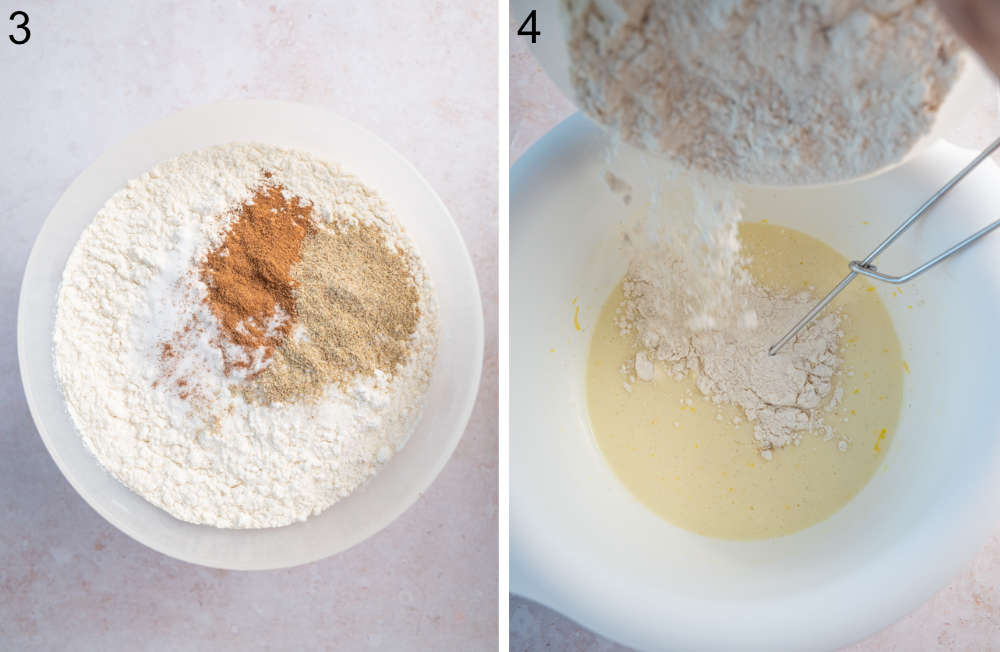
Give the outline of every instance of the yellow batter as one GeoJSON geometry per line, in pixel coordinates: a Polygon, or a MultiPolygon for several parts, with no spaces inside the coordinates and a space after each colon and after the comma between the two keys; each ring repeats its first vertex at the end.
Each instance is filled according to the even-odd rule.
{"type": "MultiPolygon", "coordinates": [[[[789,534],[829,517],[858,493],[882,464],[893,435],[900,410],[904,364],[900,346],[888,312],[869,282],[859,278],[832,304],[843,309],[843,363],[833,385],[845,388],[841,406],[822,417],[839,433],[846,434],[852,442],[845,453],[820,434],[805,434],[800,445],[775,450],[771,461],[765,461],[756,450],[751,424],[732,425],[733,417],[742,416],[738,407],[719,408],[703,399],[690,377],[678,382],[658,368],[653,382],[634,382],[631,393],[625,390],[621,364],[636,355],[630,336],[620,336],[613,316],[623,297],[620,284],[607,300],[595,328],[588,363],[587,393],[591,421],[596,440],[620,480],[643,504],[674,524],[700,534],[729,539],[769,538],[789,534]]],[[[744,252],[753,259],[748,268],[759,283],[772,288],[798,289],[812,285],[818,294],[838,283],[847,269],[847,260],[827,245],[795,230],[758,223],[743,223],[739,229],[744,252]]]]}

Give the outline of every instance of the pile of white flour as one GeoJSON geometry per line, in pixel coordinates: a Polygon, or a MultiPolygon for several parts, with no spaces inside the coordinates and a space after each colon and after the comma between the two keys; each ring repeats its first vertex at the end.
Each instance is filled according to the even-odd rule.
{"type": "Polygon", "coordinates": [[[765,451],[796,443],[805,432],[818,431],[832,439],[833,429],[823,423],[820,407],[834,407],[843,391],[831,392],[834,373],[839,365],[837,353],[840,347],[839,314],[830,312],[815,319],[775,356],[768,355],[768,348],[816,302],[807,292],[794,295],[774,294],[750,281],[731,288],[731,298],[740,308],[734,320],[717,319],[713,327],[692,325],[683,306],[690,306],[682,288],[693,277],[693,268],[682,265],[669,251],[649,252],[634,259],[624,284],[625,298],[617,319],[623,333],[634,333],[638,350],[634,362],[624,370],[642,382],[654,379],[654,364],[660,363],[677,381],[693,372],[698,389],[717,403],[738,405],[753,425],[758,448],[765,451]]]}
{"type": "MultiPolygon", "coordinates": [[[[621,332],[635,337],[636,356],[623,365],[627,388],[631,382],[653,380],[657,364],[678,381],[692,373],[699,390],[717,404],[736,404],[753,425],[756,443],[765,458],[771,458],[771,450],[797,443],[806,432],[816,432],[831,440],[837,435],[822,419],[824,411],[835,408],[842,397],[842,388],[832,388],[840,363],[840,314],[830,311],[815,319],[773,357],[768,354],[769,347],[816,302],[807,292],[775,293],[760,286],[745,269],[736,230],[740,216],[736,198],[724,185],[691,179],[692,210],[685,220],[668,218],[661,228],[669,229],[669,237],[630,237],[632,252],[629,269],[623,284],[625,298],[615,317],[621,332]]],[[[841,449],[846,451],[847,441],[838,437],[841,449]]],[[[666,217],[678,218],[669,210],[666,217]]]]}
{"type": "Polygon", "coordinates": [[[938,109],[961,69],[960,43],[929,0],[561,0],[569,23],[570,72],[580,107],[627,142],[673,159],[684,166],[736,181],[769,184],[804,184],[834,181],[863,175],[900,160],[932,125],[938,109]]]}
{"type": "Polygon", "coordinates": [[[89,450],[120,482],[181,520],[221,527],[251,528],[283,526],[319,513],[357,488],[404,445],[421,412],[437,344],[436,306],[432,288],[415,251],[391,212],[375,192],[335,166],[307,154],[264,146],[233,144],[191,153],[161,164],[111,197],[82,235],[66,265],[59,295],[54,337],[55,365],[71,416],[89,450]],[[196,271],[199,262],[222,241],[234,207],[249,200],[265,169],[287,194],[313,202],[313,218],[328,222],[358,222],[375,225],[385,233],[388,243],[411,253],[422,315],[411,342],[411,356],[390,378],[381,372],[355,381],[345,391],[332,384],[318,403],[248,404],[225,373],[221,352],[206,340],[192,350],[198,355],[182,370],[199,389],[199,402],[186,401],[158,381],[161,346],[198,310],[204,323],[216,319],[201,303],[207,292],[196,271]]]}

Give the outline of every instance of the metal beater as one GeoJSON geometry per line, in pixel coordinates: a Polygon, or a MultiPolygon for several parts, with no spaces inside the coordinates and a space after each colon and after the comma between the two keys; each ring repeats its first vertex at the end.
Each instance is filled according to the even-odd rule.
{"type": "Polygon", "coordinates": [[[926,262],[906,274],[895,276],[880,273],[871,262],[879,255],[942,197],[982,162],[1000,147],[1000,137],[989,145],[964,168],[936,192],[897,228],[862,261],[853,261],[849,263],[850,272],[792,328],[767,351],[773,356],[804,327],[823,310],[826,306],[860,274],[892,284],[902,284],[916,277],[1000,226],[1000,218],[926,262]]]}

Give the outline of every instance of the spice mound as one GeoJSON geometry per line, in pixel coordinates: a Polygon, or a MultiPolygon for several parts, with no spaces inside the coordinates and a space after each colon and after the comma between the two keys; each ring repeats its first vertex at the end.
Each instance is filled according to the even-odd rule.
{"type": "Polygon", "coordinates": [[[302,207],[299,197],[287,201],[280,186],[269,185],[258,188],[250,201],[240,205],[223,243],[207,255],[200,269],[201,278],[207,287],[209,304],[221,328],[221,335],[230,345],[222,348],[226,369],[240,368],[257,374],[269,360],[275,347],[284,342],[297,318],[296,299],[293,293],[292,265],[300,260],[303,243],[307,236],[315,231],[308,206],[302,207]]]}
{"type": "Polygon", "coordinates": [[[434,361],[437,339],[436,302],[419,254],[378,193],[334,165],[307,154],[258,145],[233,144],[199,151],[166,161],[110,198],[74,248],[62,277],[54,337],[56,369],[70,413],[88,448],[120,482],[181,520],[229,528],[277,527],[308,518],[353,492],[402,448],[419,418],[434,361]]]}

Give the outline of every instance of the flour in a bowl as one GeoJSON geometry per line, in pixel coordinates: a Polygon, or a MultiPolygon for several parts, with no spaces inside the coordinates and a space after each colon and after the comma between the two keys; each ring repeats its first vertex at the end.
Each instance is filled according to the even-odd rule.
{"type": "Polygon", "coordinates": [[[727,0],[561,0],[569,18],[570,75],[582,109],[628,142],[652,152],[665,154],[682,165],[737,181],[766,184],[804,184],[834,181],[863,175],[900,160],[931,127],[938,110],[961,69],[960,43],[930,0],[807,0],[757,0],[734,2],[727,0]]]}
{"type": "Polygon", "coordinates": [[[120,482],[181,520],[221,527],[251,528],[282,526],[317,514],[359,487],[405,444],[420,415],[435,356],[437,331],[434,292],[416,250],[379,194],[335,166],[308,154],[265,146],[233,144],[191,153],[161,164],[111,197],[82,235],[66,265],[60,289],[54,336],[55,365],[71,416],[89,450],[120,482]]]}
{"type": "MultiPolygon", "coordinates": [[[[733,276],[720,278],[689,264],[662,245],[634,255],[623,285],[625,297],[619,309],[618,324],[623,335],[633,335],[637,349],[634,359],[625,363],[625,372],[644,382],[654,379],[654,364],[661,364],[676,381],[693,374],[697,388],[715,403],[737,405],[753,426],[756,443],[765,458],[771,459],[771,450],[797,443],[808,432],[821,432],[829,440],[835,436],[834,428],[824,423],[822,406],[835,408],[844,389],[833,390],[834,375],[840,367],[840,314],[836,310],[814,319],[789,345],[773,357],[767,353],[770,346],[816,302],[809,292],[790,292],[765,289],[739,267],[733,276]],[[690,293],[694,287],[729,305],[705,312],[705,303],[690,293]],[[714,290],[704,287],[714,282],[714,290]]],[[[849,440],[838,434],[838,446],[845,451],[849,440]]]]}
{"type": "Polygon", "coordinates": [[[836,405],[843,390],[833,388],[833,379],[840,366],[840,313],[833,309],[811,322],[789,345],[772,357],[767,349],[812,306],[816,299],[803,288],[765,288],[748,271],[739,233],[740,206],[734,191],[727,185],[692,175],[686,182],[690,200],[679,209],[654,203],[653,212],[662,211],[660,233],[646,231],[628,236],[629,268],[623,283],[623,300],[618,310],[617,324],[622,334],[632,337],[636,352],[624,365],[627,382],[652,381],[656,364],[678,381],[692,374],[701,393],[717,404],[737,405],[754,428],[755,441],[765,458],[771,458],[771,450],[798,443],[805,432],[822,432],[826,439],[838,438],[838,445],[845,448],[849,442],[824,423],[822,406],[836,405]]]}

